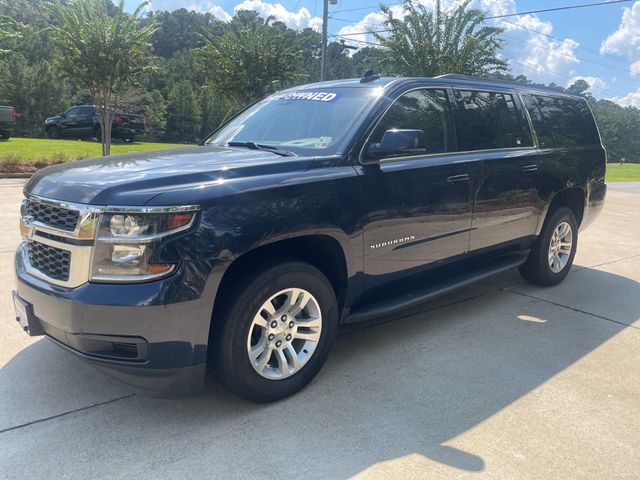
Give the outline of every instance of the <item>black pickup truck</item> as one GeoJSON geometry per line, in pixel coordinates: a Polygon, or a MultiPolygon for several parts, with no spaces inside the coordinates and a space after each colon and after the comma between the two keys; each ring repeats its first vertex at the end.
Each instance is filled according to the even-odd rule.
{"type": "MultiPolygon", "coordinates": [[[[99,114],[95,106],[87,105],[73,107],[64,112],[52,117],[46,118],[44,126],[45,132],[48,138],[54,139],[61,138],[95,138],[100,140],[102,136],[99,120],[99,114]]],[[[122,139],[124,141],[134,141],[136,136],[145,134],[147,129],[145,117],[140,115],[133,115],[115,112],[112,116],[112,138],[122,139]]]]}
{"type": "Polygon", "coordinates": [[[584,98],[520,84],[450,75],[434,78],[380,78],[371,74],[361,79],[312,84],[274,94],[245,109],[196,147],[75,162],[41,170],[25,185],[21,221],[22,241],[16,255],[17,288],[14,297],[17,321],[29,335],[43,335],[128,385],[161,396],[177,396],[201,392],[205,371],[212,371],[237,395],[258,402],[276,401],[301,389],[318,373],[341,325],[389,316],[493,274],[517,267],[529,282],[550,286],[564,280],[573,262],[580,230],[591,223],[604,205],[606,154],[589,107],[584,98]]]}
{"type": "Polygon", "coordinates": [[[6,140],[10,138],[13,132],[17,116],[15,108],[10,106],[0,106],[0,137],[6,140]]]}

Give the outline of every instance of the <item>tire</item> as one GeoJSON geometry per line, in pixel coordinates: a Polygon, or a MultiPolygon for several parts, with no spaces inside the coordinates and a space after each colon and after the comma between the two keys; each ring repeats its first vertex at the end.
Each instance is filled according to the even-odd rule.
{"type": "Polygon", "coordinates": [[[551,213],[546,220],[541,232],[532,249],[526,261],[520,268],[520,272],[523,278],[531,283],[543,286],[555,286],[565,279],[571,268],[576,252],[578,240],[578,227],[576,217],[572,210],[566,207],[561,207],[551,213]],[[559,243],[554,233],[559,233],[559,240],[565,240],[559,243]],[[552,249],[557,251],[557,255],[553,255],[552,249]],[[570,235],[570,246],[567,246],[569,236],[570,235]],[[568,233],[565,226],[569,228],[568,233]]]}
{"type": "Polygon", "coordinates": [[[265,403],[275,401],[296,393],[308,384],[317,374],[326,360],[336,335],[338,323],[338,308],[334,290],[327,278],[316,268],[306,263],[295,261],[283,261],[265,266],[244,277],[222,309],[219,326],[214,331],[211,353],[215,374],[227,388],[240,397],[253,402],[265,403]],[[289,291],[305,306],[296,314],[294,309],[288,309],[281,302],[289,297],[289,291]],[[251,360],[249,350],[260,351],[261,344],[263,353],[251,360]],[[290,349],[296,352],[300,364],[295,368],[290,349]],[[316,338],[315,344],[310,340],[298,338],[299,334],[316,338]],[[292,373],[287,376],[281,374],[287,370],[292,373]],[[272,308],[264,308],[268,303],[272,308]],[[305,323],[314,327],[304,327],[305,323]],[[256,318],[262,325],[256,324],[256,318]]]}
{"type": "Polygon", "coordinates": [[[102,134],[101,129],[100,127],[96,127],[94,130],[94,136],[97,142],[101,143],[102,141],[102,134]]]}
{"type": "Polygon", "coordinates": [[[135,137],[134,135],[130,135],[132,136],[123,137],[123,141],[126,143],[127,142],[131,142],[131,143],[135,142],[135,137]]]}
{"type": "Polygon", "coordinates": [[[57,127],[49,127],[46,132],[47,138],[52,139],[59,139],[60,137],[60,135],[57,127]]]}

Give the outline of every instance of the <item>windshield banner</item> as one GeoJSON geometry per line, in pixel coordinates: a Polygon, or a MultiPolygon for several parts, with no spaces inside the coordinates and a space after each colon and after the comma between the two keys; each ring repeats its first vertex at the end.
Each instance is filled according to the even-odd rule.
{"type": "Polygon", "coordinates": [[[340,93],[302,90],[300,91],[293,91],[274,95],[269,98],[273,100],[296,101],[311,101],[330,102],[334,102],[339,99],[340,93]]]}

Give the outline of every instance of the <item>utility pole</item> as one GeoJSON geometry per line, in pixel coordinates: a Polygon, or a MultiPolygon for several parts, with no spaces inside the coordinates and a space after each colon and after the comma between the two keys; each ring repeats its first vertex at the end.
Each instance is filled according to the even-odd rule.
{"type": "Polygon", "coordinates": [[[326,81],[327,73],[327,47],[328,25],[328,12],[329,2],[332,6],[337,4],[337,0],[323,0],[323,15],[322,34],[321,57],[321,72],[320,81],[326,81]]]}

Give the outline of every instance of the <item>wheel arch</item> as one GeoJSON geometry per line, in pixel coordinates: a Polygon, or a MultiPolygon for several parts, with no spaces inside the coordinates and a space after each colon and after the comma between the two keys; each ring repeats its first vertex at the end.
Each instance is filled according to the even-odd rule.
{"type": "Polygon", "coordinates": [[[342,239],[328,233],[308,233],[293,237],[283,238],[260,244],[235,257],[228,265],[222,274],[216,291],[213,307],[209,337],[209,343],[220,322],[221,312],[224,308],[224,304],[234,286],[244,277],[259,266],[279,259],[286,260],[298,260],[306,262],[316,267],[328,278],[334,289],[338,303],[339,310],[341,313],[347,301],[348,286],[350,279],[355,273],[350,262],[351,257],[345,249],[344,241],[348,241],[346,235],[342,239]]]}
{"type": "Polygon", "coordinates": [[[541,220],[538,225],[537,234],[539,234],[546,220],[554,211],[563,206],[571,209],[575,214],[578,226],[579,228],[583,220],[586,204],[586,192],[582,187],[574,186],[558,191],[551,199],[546,209],[545,213],[541,216],[541,220]]]}

